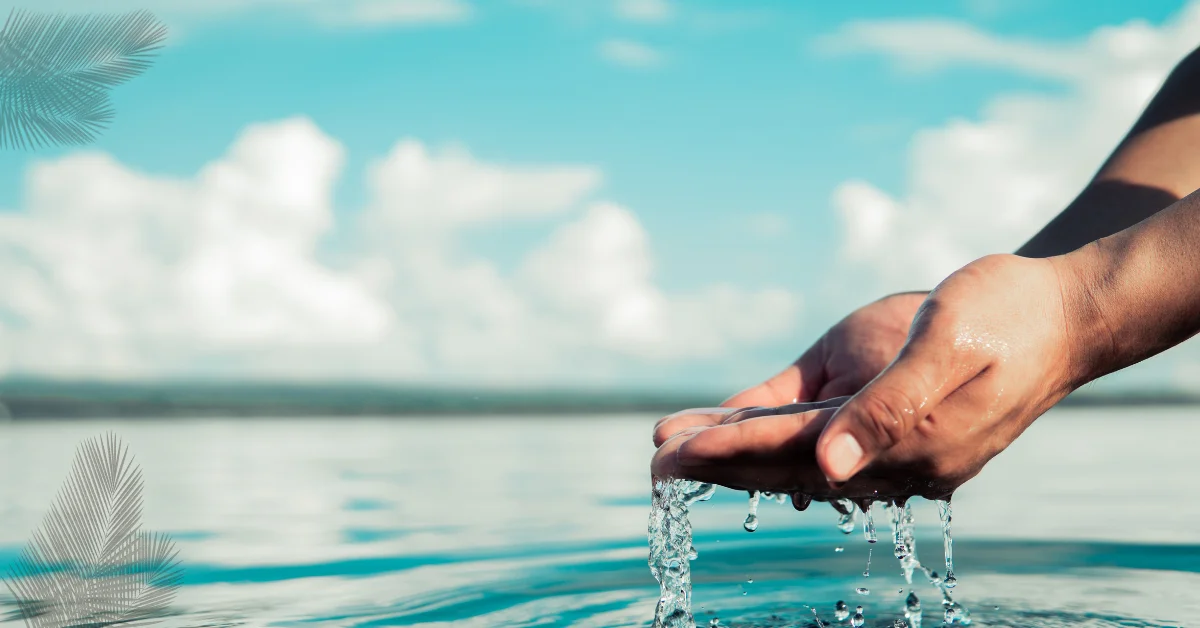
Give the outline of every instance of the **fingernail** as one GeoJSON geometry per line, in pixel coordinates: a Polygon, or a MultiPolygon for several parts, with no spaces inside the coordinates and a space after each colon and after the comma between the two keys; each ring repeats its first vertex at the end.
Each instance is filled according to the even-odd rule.
{"type": "MultiPolygon", "coordinates": [[[[827,458],[832,476],[843,481],[849,478],[859,464],[863,457],[863,448],[851,433],[847,432],[835,437],[826,448],[827,458]]],[[[830,478],[832,484],[833,478],[830,478]]]]}

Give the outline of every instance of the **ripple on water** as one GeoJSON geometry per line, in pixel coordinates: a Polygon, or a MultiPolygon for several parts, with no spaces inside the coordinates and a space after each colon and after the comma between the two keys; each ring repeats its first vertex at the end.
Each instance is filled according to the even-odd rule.
{"type": "MultiPolygon", "coordinates": [[[[642,540],[602,547],[514,548],[503,554],[442,556],[437,560],[351,562],[282,566],[250,575],[243,569],[208,568],[203,579],[184,588],[179,602],[202,612],[185,612],[167,625],[302,624],[320,626],[513,626],[552,625],[604,627],[648,626],[659,592],[646,570],[642,540]],[[259,600],[260,607],[245,608],[246,599],[259,600]],[[232,598],[240,601],[241,607],[223,607],[232,598]]],[[[1159,628],[1191,624],[1200,614],[1200,604],[1192,594],[1200,579],[1200,546],[1146,546],[1086,543],[971,542],[962,540],[958,560],[971,577],[959,584],[973,611],[973,626],[987,628],[1053,628],[1073,626],[1088,628],[1159,628]]],[[[830,552],[828,544],[841,536],[796,541],[785,534],[761,536],[737,531],[737,535],[696,538],[702,559],[694,565],[694,609],[697,625],[706,626],[715,618],[728,628],[817,626],[813,610],[825,625],[834,625],[835,602],[843,599],[864,607],[864,627],[890,627],[903,616],[906,589],[899,568],[872,569],[873,593],[868,597],[853,595],[860,558],[851,546],[843,555],[830,552]],[[744,595],[748,573],[754,578],[751,595],[744,595]]],[[[938,599],[931,588],[924,602],[938,599]]],[[[940,609],[930,609],[925,617],[940,614],[940,609]]]]}

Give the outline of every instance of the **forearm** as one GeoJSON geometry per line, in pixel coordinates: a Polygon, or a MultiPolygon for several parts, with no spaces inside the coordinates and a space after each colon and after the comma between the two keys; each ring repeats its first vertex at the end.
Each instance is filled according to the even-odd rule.
{"type": "Polygon", "coordinates": [[[1080,384],[1144,360],[1188,339],[1200,331],[1200,191],[1181,200],[1151,218],[1123,231],[1051,260],[1060,271],[1072,347],[1080,384]]]}
{"type": "Polygon", "coordinates": [[[1132,129],[1077,199],[1020,249],[1016,254],[1028,257],[1046,257],[1066,253],[1094,240],[1119,232],[1147,218],[1200,187],[1200,101],[1200,49],[1179,63],[1132,129]]]}

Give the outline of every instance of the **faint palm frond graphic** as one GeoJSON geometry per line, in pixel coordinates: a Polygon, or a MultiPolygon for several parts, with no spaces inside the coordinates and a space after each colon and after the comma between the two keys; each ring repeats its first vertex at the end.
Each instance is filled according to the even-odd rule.
{"type": "Polygon", "coordinates": [[[113,625],[145,625],[164,615],[181,582],[182,568],[173,542],[167,535],[146,533],[141,527],[142,501],[142,477],[127,449],[112,433],[83,442],[78,451],[71,472],[44,520],[9,571],[5,582],[16,601],[17,613],[30,628],[102,627],[113,625]]]}
{"type": "Polygon", "coordinates": [[[90,142],[111,123],[114,114],[108,90],[137,76],[149,68],[167,35],[167,27],[146,11],[106,15],[61,15],[12,10],[0,32],[0,149],[24,149],[60,145],[76,145],[90,142]]]}

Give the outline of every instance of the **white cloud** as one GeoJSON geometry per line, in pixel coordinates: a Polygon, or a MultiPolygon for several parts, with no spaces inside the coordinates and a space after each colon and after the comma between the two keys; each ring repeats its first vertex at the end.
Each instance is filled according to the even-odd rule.
{"type": "Polygon", "coordinates": [[[0,372],[83,377],[224,376],[369,378],[485,382],[587,381],[670,360],[719,357],[735,344],[761,342],[788,332],[797,320],[798,297],[780,290],[749,292],[718,284],[680,295],[655,284],[650,239],[632,211],[609,202],[588,202],[602,178],[597,170],[584,166],[515,167],[482,162],[460,147],[436,151],[413,139],[401,140],[369,169],[369,204],[358,214],[335,213],[331,197],[343,163],[343,148],[304,118],[249,127],[225,154],[188,179],[174,179],[137,172],[100,153],[81,153],[37,165],[28,173],[26,208],[0,214],[0,372]],[[559,224],[546,240],[527,251],[516,269],[508,270],[465,246],[462,231],[534,218],[559,224]],[[320,245],[339,228],[339,214],[354,252],[338,266],[323,258],[320,245]]]}
{"type": "Polygon", "coordinates": [[[254,360],[259,351],[319,349],[326,346],[363,346],[393,332],[397,321],[361,280],[338,273],[316,261],[314,251],[333,223],[329,193],[342,165],[342,149],[305,120],[293,120],[279,125],[250,127],[226,156],[208,165],[193,180],[173,180],[136,173],[100,153],[83,153],[35,166],[28,175],[27,211],[4,214],[0,226],[0,343],[0,365],[4,370],[73,375],[142,375],[186,369],[210,359],[254,360]]]}
{"type": "Polygon", "coordinates": [[[601,56],[610,61],[619,65],[636,68],[650,68],[660,66],[664,61],[664,57],[657,49],[636,41],[619,39],[610,39],[601,43],[599,50],[601,56]]]}
{"type": "MultiPolygon", "coordinates": [[[[303,12],[324,23],[337,24],[410,25],[421,24],[440,24],[464,21],[472,15],[473,7],[465,0],[105,0],[103,7],[104,11],[149,10],[171,21],[202,16],[214,16],[243,12],[256,9],[274,9],[303,12]]],[[[19,0],[15,6],[42,10],[97,11],[97,3],[92,0],[19,0]]]]}
{"type": "Polygon", "coordinates": [[[819,42],[822,50],[879,52],[905,68],[928,70],[950,65],[987,66],[1059,81],[1065,88],[1061,93],[1002,93],[988,102],[978,120],[955,119],[918,133],[912,143],[904,195],[895,198],[864,181],[849,181],[838,187],[833,200],[844,226],[843,253],[847,259],[864,265],[880,277],[883,290],[930,287],[962,264],[988,253],[1014,250],[1072,200],[1129,127],[1174,64],[1200,42],[1200,4],[1193,3],[1161,28],[1138,22],[1098,29],[1080,42],[1052,44],[1001,38],[959,23],[940,21],[855,22],[819,42]]]}
{"type": "Polygon", "coordinates": [[[668,0],[616,0],[614,7],[616,14],[621,18],[629,21],[651,23],[664,22],[670,20],[674,14],[674,9],[668,0]]]}
{"type": "Polygon", "coordinates": [[[371,219],[405,230],[414,226],[437,226],[450,228],[514,217],[544,217],[565,211],[580,196],[596,188],[602,177],[597,169],[589,167],[562,167],[540,168],[505,167],[478,162],[462,148],[447,149],[440,155],[434,155],[419,141],[409,139],[397,143],[387,157],[372,166],[369,177],[375,196],[371,219]]]}

